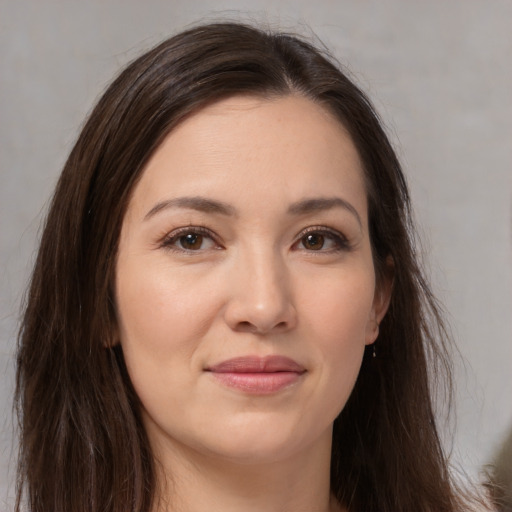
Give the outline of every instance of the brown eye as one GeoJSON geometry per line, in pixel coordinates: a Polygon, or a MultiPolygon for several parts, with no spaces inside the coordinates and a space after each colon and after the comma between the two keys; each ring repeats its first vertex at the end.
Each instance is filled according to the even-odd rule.
{"type": "Polygon", "coordinates": [[[302,239],[302,244],[306,249],[311,250],[321,250],[324,246],[325,239],[323,235],[318,233],[312,233],[305,235],[302,239]]]}
{"type": "Polygon", "coordinates": [[[180,237],[179,238],[179,242],[180,246],[184,249],[191,250],[198,250],[202,247],[203,241],[203,237],[201,234],[193,233],[189,233],[180,237]]]}
{"type": "Polygon", "coordinates": [[[343,251],[349,251],[351,247],[346,237],[338,231],[331,228],[318,226],[320,227],[310,228],[299,237],[292,247],[296,250],[304,250],[308,252],[317,252],[321,254],[331,254],[343,251]]]}
{"type": "Polygon", "coordinates": [[[214,236],[210,231],[202,227],[192,227],[180,228],[171,233],[162,241],[161,246],[162,248],[179,253],[202,253],[206,251],[221,248],[221,246],[216,243],[214,236]]]}

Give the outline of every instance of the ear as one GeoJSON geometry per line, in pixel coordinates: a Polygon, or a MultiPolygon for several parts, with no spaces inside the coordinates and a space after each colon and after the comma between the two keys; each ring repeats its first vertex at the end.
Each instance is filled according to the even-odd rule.
{"type": "Polygon", "coordinates": [[[393,288],[394,274],[394,265],[392,257],[388,256],[383,274],[378,280],[375,287],[375,292],[372,307],[367,325],[365,344],[369,345],[375,342],[379,333],[379,326],[389,307],[393,288]]]}
{"type": "Polygon", "coordinates": [[[120,344],[119,338],[117,337],[114,338],[103,342],[103,344],[104,348],[111,349],[120,344]]]}
{"type": "Polygon", "coordinates": [[[114,279],[109,282],[109,309],[107,315],[106,325],[107,325],[105,334],[102,341],[103,347],[107,349],[111,349],[120,344],[120,334],[119,321],[117,311],[117,304],[115,292],[115,276],[114,279]]]}
{"type": "Polygon", "coordinates": [[[118,326],[117,319],[112,319],[105,335],[102,341],[103,348],[109,349],[113,348],[120,343],[119,327],[118,326]]]}

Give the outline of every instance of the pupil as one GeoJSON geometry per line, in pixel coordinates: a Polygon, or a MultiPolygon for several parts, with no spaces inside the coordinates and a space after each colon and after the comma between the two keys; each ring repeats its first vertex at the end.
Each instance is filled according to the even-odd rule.
{"type": "Polygon", "coordinates": [[[314,234],[310,234],[306,236],[305,241],[306,245],[309,249],[318,250],[322,248],[324,243],[324,238],[322,235],[314,234]]]}
{"type": "Polygon", "coordinates": [[[182,246],[183,246],[188,249],[199,249],[202,243],[202,237],[201,235],[193,234],[188,234],[182,237],[182,246]]]}

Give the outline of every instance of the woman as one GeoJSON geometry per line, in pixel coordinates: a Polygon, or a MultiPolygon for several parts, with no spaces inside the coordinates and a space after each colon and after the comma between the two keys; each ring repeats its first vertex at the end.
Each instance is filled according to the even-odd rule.
{"type": "Polygon", "coordinates": [[[455,511],[471,509],[453,484],[434,420],[430,363],[436,374],[447,367],[445,333],[440,313],[416,260],[406,183],[392,148],[369,101],[330,59],[306,42],[288,35],[267,33],[241,24],[212,24],[191,29],[168,40],[130,64],[110,86],[90,116],[62,172],[47,219],[27,301],[21,332],[18,360],[17,398],[21,422],[18,509],[25,491],[29,510],[128,511],[264,510],[269,511],[455,511]]]}

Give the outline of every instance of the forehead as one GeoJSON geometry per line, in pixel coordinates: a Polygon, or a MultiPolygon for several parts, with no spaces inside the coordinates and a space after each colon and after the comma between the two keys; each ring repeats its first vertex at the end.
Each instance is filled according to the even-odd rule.
{"type": "Polygon", "coordinates": [[[356,149],[346,129],[327,109],[302,96],[291,95],[286,97],[265,98],[250,96],[235,96],[210,105],[187,118],[170,133],[148,162],[133,198],[163,199],[161,194],[183,195],[213,195],[222,200],[237,200],[243,196],[264,197],[270,202],[273,198],[291,202],[303,197],[329,196],[333,190],[354,196],[366,202],[361,162],[356,149]]]}

